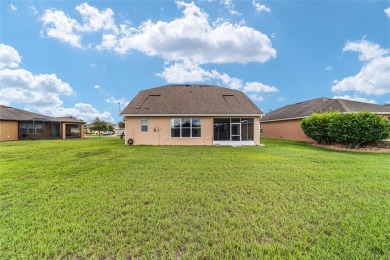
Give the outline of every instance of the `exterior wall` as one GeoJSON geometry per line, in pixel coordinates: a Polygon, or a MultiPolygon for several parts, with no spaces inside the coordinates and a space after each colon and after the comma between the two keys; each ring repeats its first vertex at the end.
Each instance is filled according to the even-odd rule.
{"type": "Polygon", "coordinates": [[[0,121],[0,141],[14,141],[18,140],[18,122],[12,121],[0,121]]]}
{"type": "MultiPolygon", "coordinates": [[[[143,118],[148,118],[148,132],[141,132],[141,117],[125,117],[126,128],[125,126],[125,144],[129,138],[134,139],[134,145],[213,145],[213,119],[216,117],[195,117],[201,119],[201,137],[189,138],[185,138],[171,137],[171,119],[176,117],[142,117],[143,118]]],[[[255,145],[260,145],[259,126],[259,119],[254,117],[254,141],[255,145]]]]}
{"type": "Polygon", "coordinates": [[[263,138],[271,138],[276,139],[291,140],[309,142],[316,142],[312,139],[307,137],[304,133],[301,128],[301,119],[296,119],[292,120],[279,121],[269,122],[261,122],[262,128],[263,130],[261,136],[263,138]]]}

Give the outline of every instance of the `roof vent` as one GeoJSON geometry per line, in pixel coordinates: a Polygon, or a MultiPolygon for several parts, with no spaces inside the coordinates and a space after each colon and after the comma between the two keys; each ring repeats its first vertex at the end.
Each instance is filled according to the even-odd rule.
{"type": "Polygon", "coordinates": [[[151,94],[148,96],[153,96],[158,97],[162,95],[158,94],[151,94]]]}
{"type": "Polygon", "coordinates": [[[226,96],[235,96],[232,94],[223,94],[224,98],[226,96]]]}

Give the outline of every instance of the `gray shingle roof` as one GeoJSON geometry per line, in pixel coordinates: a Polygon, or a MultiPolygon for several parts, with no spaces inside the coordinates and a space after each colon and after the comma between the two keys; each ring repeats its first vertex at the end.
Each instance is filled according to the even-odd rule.
{"type": "Polygon", "coordinates": [[[46,121],[65,122],[84,123],[83,121],[68,117],[51,117],[44,115],[36,113],[7,106],[3,105],[0,105],[0,120],[9,121],[20,121],[39,120],[46,121]]]}
{"type": "Polygon", "coordinates": [[[141,91],[133,99],[121,113],[121,115],[197,115],[259,115],[264,114],[243,92],[213,85],[168,85],[141,91]]]}
{"type": "Polygon", "coordinates": [[[261,120],[263,122],[271,121],[284,120],[296,118],[302,118],[307,117],[314,113],[326,112],[330,110],[334,110],[342,112],[354,112],[367,111],[379,113],[390,113],[390,106],[384,105],[380,105],[355,101],[340,99],[320,98],[315,99],[288,105],[283,107],[275,110],[266,114],[261,120]]]}

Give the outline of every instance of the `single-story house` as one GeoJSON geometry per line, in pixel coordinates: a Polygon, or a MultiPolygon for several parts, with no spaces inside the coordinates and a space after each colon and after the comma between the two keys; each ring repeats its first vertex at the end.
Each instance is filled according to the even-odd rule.
{"type": "Polygon", "coordinates": [[[125,117],[125,142],[129,144],[142,145],[260,145],[259,120],[263,113],[243,92],[214,85],[168,85],[141,91],[119,115],[125,117]]]}
{"type": "Polygon", "coordinates": [[[342,99],[322,98],[315,99],[288,105],[270,112],[265,115],[261,120],[262,136],[264,138],[268,138],[314,142],[314,141],[305,135],[301,128],[301,123],[302,119],[308,117],[313,113],[327,112],[331,110],[345,113],[352,112],[370,111],[371,112],[382,116],[390,120],[390,105],[381,105],[342,99]]]}
{"type": "Polygon", "coordinates": [[[84,129],[84,123],[83,121],[68,117],[51,117],[3,105],[0,105],[0,141],[30,140],[43,139],[60,139],[79,138],[83,138],[84,134],[83,127],[84,129]]]}

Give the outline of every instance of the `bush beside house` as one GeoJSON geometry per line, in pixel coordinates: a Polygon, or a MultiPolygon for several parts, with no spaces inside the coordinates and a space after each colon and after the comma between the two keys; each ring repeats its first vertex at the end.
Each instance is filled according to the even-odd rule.
{"type": "Polygon", "coordinates": [[[309,117],[302,120],[301,128],[307,136],[313,139],[318,143],[325,144],[329,144],[333,142],[344,144],[351,148],[356,148],[364,144],[373,143],[383,140],[390,137],[390,122],[380,116],[364,111],[365,112],[353,113],[345,113],[329,112],[320,114],[316,113],[309,117]]]}

